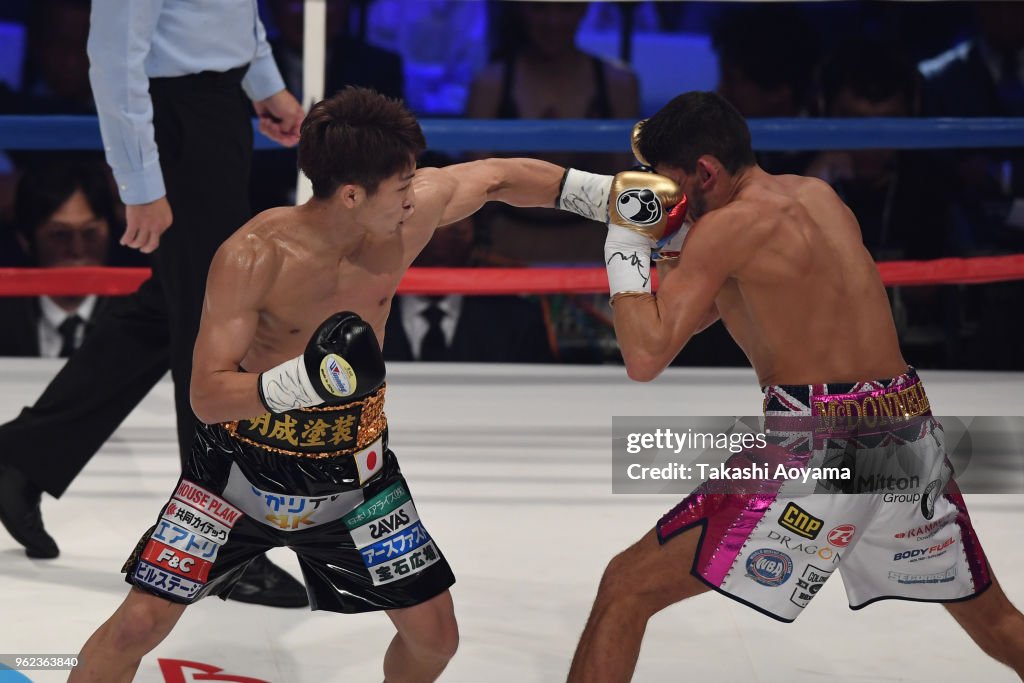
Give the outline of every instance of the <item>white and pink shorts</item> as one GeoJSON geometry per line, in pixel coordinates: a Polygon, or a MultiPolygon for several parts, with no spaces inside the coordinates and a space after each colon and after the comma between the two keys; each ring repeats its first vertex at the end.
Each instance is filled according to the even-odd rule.
{"type": "MultiPolygon", "coordinates": [[[[809,491],[805,482],[768,480],[738,489],[713,481],[706,482],[657,522],[656,531],[662,545],[692,527],[704,527],[691,572],[717,591],[777,619],[793,622],[835,570],[841,573],[852,610],[883,599],[947,602],[970,599],[987,589],[991,582],[987,563],[946,456],[942,427],[931,416],[929,402],[914,370],[889,380],[809,386],[770,386],[765,389],[764,409],[772,440],[767,459],[800,468],[844,465],[850,468],[850,479],[817,483],[809,491]]],[[[749,453],[730,457],[729,467],[751,466],[749,453]]]]}

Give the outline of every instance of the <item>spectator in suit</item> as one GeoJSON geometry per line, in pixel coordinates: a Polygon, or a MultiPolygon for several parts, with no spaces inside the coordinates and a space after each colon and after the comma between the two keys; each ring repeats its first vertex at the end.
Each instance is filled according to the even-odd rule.
{"type": "MultiPolygon", "coordinates": [[[[107,265],[112,235],[116,224],[113,197],[103,168],[94,164],[68,162],[34,167],[24,174],[18,184],[14,209],[15,236],[25,254],[28,265],[41,268],[99,266],[107,265]]],[[[52,296],[0,298],[0,320],[4,321],[5,332],[0,338],[0,356],[69,357],[81,344],[89,329],[106,313],[109,302],[94,295],[86,296],[52,296]]]]}
{"type": "MultiPolygon", "coordinates": [[[[553,357],[543,313],[537,302],[518,296],[424,296],[402,295],[395,298],[392,312],[387,321],[383,351],[385,360],[400,361],[516,362],[542,363],[551,362],[553,357]]],[[[414,267],[439,267],[452,268],[478,266],[486,260],[477,247],[475,219],[470,217],[438,230],[414,262],[414,267]]],[[[420,165],[444,166],[451,162],[445,156],[427,154],[420,165]]]]}

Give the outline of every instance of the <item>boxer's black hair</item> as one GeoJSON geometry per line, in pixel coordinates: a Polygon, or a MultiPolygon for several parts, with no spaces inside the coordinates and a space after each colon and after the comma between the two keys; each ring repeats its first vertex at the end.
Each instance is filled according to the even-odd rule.
{"type": "Polygon", "coordinates": [[[370,89],[350,86],[313,106],[301,125],[298,159],[300,168],[312,182],[314,197],[328,198],[343,184],[358,184],[372,196],[384,179],[415,166],[415,158],[425,149],[425,139],[416,117],[401,101],[386,97],[370,89]]]}
{"type": "Polygon", "coordinates": [[[734,173],[755,163],[749,128],[741,114],[726,100],[715,93],[694,91],[677,96],[643,124],[638,145],[641,154],[651,166],[666,164],[692,173],[700,156],[711,155],[718,159],[728,172],[734,173]]]}

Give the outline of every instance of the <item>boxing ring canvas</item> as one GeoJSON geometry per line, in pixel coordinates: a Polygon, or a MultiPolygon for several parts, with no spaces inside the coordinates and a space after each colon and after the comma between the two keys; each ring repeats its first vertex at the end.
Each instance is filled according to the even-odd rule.
{"type": "MultiPolygon", "coordinates": [[[[606,561],[644,534],[679,496],[611,494],[611,416],[616,415],[757,415],[762,409],[754,375],[746,369],[671,369],[649,385],[630,382],[621,367],[567,367],[393,364],[390,368],[387,404],[392,441],[426,525],[450,561],[458,580],[453,592],[462,635],[460,650],[441,680],[527,683],[563,680],[606,561]]],[[[649,625],[635,681],[963,681],[1012,682],[1016,676],[980,652],[940,606],[887,600],[852,613],[839,578],[830,580],[795,624],[783,624],[710,592],[660,613],[649,625]]],[[[128,588],[118,570],[139,536],[152,522],[178,476],[171,383],[167,377],[132,414],[59,502],[44,496],[43,517],[63,552],[55,561],[30,561],[12,538],[0,533],[1,652],[70,655],[122,600],[128,588]]],[[[143,661],[136,681],[265,681],[271,683],[380,681],[380,661],[394,630],[384,614],[346,615],[274,609],[209,599],[188,610],[176,630],[143,661]]],[[[973,519],[993,569],[1011,600],[1024,607],[1024,495],[966,495],[973,519]]],[[[1024,374],[922,371],[936,415],[1024,415],[1024,374]]],[[[40,393],[59,366],[58,361],[0,359],[0,421],[11,419],[40,393]]],[[[65,681],[68,672],[34,671],[24,674],[32,681],[65,681]]],[[[299,568],[287,549],[270,555],[295,574],[299,568]]],[[[9,672],[0,672],[0,681],[25,680],[9,672]]]]}

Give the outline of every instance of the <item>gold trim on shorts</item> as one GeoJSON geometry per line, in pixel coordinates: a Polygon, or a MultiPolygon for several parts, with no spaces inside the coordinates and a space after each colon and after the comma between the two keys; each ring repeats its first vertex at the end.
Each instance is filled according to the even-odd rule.
{"type": "Polygon", "coordinates": [[[306,458],[326,458],[352,454],[368,446],[379,438],[387,426],[384,403],[386,385],[364,399],[342,405],[299,409],[277,414],[266,413],[251,419],[222,423],[222,427],[236,440],[270,452],[306,458]]]}

